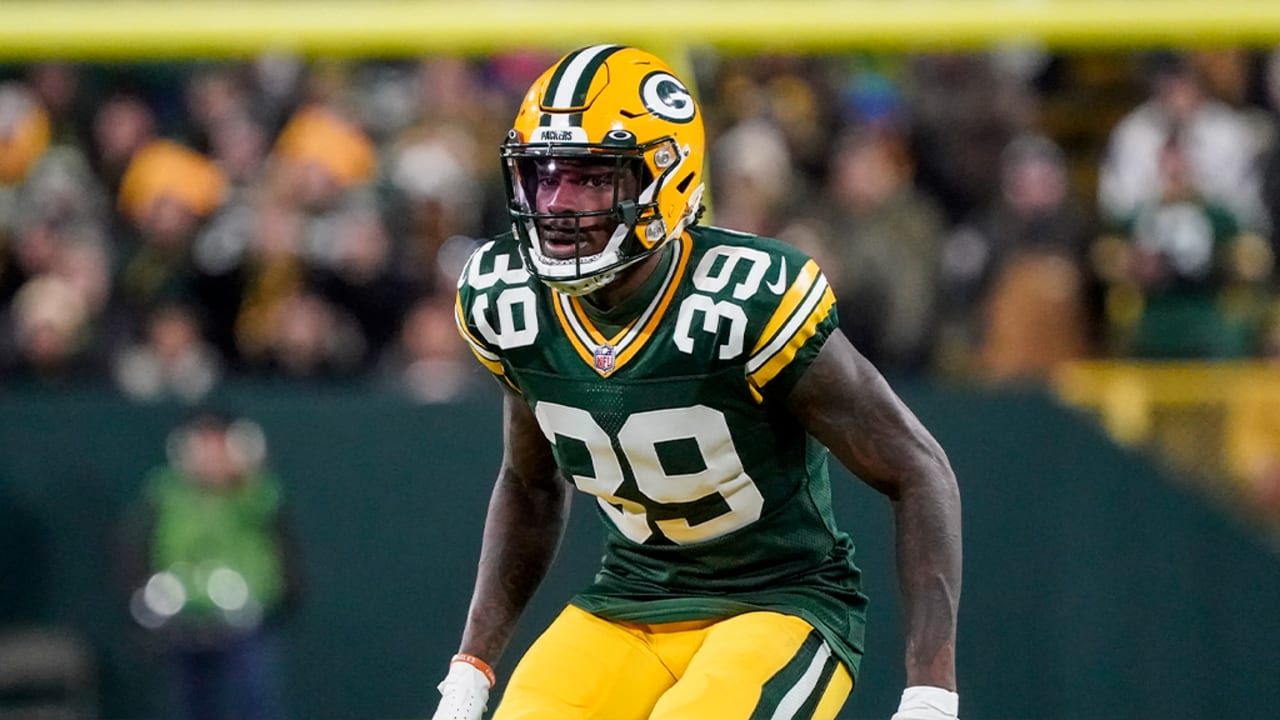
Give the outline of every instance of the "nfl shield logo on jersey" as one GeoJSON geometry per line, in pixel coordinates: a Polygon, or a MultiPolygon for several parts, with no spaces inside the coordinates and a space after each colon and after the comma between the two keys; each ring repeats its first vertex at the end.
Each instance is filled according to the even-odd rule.
{"type": "Polygon", "coordinates": [[[605,372],[613,370],[615,362],[615,350],[613,346],[606,344],[597,347],[594,354],[594,363],[595,367],[598,371],[605,372]]]}

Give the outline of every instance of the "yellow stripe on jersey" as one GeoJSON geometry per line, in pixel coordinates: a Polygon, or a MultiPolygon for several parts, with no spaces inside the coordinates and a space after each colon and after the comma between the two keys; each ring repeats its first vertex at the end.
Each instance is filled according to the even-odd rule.
{"type": "Polygon", "coordinates": [[[588,347],[580,338],[569,318],[566,314],[560,297],[556,297],[555,291],[553,291],[553,300],[552,304],[561,325],[572,346],[581,358],[588,364],[594,366],[594,360],[593,349],[588,347]]]}
{"type": "Polygon", "coordinates": [[[455,296],[455,322],[458,329],[464,340],[476,350],[483,353],[487,357],[496,360],[496,356],[489,352],[482,341],[473,334],[467,324],[465,313],[461,303],[461,295],[460,293],[455,296]]]}
{"type": "Polygon", "coordinates": [[[628,324],[612,339],[606,338],[591,322],[578,297],[574,296],[566,296],[575,316],[578,320],[579,325],[596,345],[607,344],[617,344],[618,339],[624,336],[634,324],[634,320],[628,324]]]}
{"type": "Polygon", "coordinates": [[[580,298],[556,293],[552,304],[563,330],[581,359],[606,378],[627,363],[644,347],[675,297],[680,282],[686,271],[692,251],[692,243],[687,241],[677,241],[679,255],[668,270],[668,274],[653,303],[635,320],[629,323],[611,338],[607,338],[594,326],[582,305],[580,298]],[[617,352],[612,366],[606,369],[598,368],[595,363],[595,351],[597,347],[608,344],[617,352]]]}
{"type": "Polygon", "coordinates": [[[755,355],[768,343],[772,340],[782,326],[791,316],[807,295],[820,275],[817,263],[813,260],[809,260],[801,269],[796,279],[784,294],[777,309],[766,324],[755,347],[752,348],[751,355],[755,355]]]}
{"type": "Polygon", "coordinates": [[[519,390],[507,376],[505,368],[499,360],[497,356],[488,350],[479,339],[474,336],[467,325],[464,312],[461,303],[461,294],[455,296],[455,322],[460,334],[469,348],[481,364],[492,373],[500,378],[510,387],[518,392],[519,390]]]}
{"type": "Polygon", "coordinates": [[[507,375],[504,368],[500,362],[493,362],[486,359],[472,346],[471,348],[473,353],[480,362],[492,373],[503,381],[504,383],[518,394],[522,394],[520,390],[507,375]]]}
{"type": "Polygon", "coordinates": [[[676,260],[677,266],[668,283],[662,298],[655,311],[651,313],[646,323],[640,328],[638,336],[620,353],[616,361],[616,365],[620,366],[624,364],[639,352],[649,339],[670,305],[685,271],[692,251],[693,242],[680,242],[681,255],[676,260]]]}
{"type": "Polygon", "coordinates": [[[819,326],[830,314],[835,304],[835,297],[825,280],[820,278],[819,282],[811,291],[805,302],[786,324],[775,341],[770,343],[759,356],[753,356],[747,363],[749,384],[759,391],[789,364],[800,350],[815,334],[819,326]]]}

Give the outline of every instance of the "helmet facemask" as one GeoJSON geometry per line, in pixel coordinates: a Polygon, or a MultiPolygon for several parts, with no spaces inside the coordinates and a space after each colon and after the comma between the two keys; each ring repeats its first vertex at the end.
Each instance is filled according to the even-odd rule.
{"type": "Polygon", "coordinates": [[[681,164],[682,156],[673,138],[665,137],[645,145],[636,145],[632,134],[619,130],[611,139],[619,144],[587,144],[521,143],[515,138],[501,147],[509,208],[527,266],[543,283],[570,295],[588,295],[613,281],[622,270],[653,254],[683,228],[666,228],[657,201],[661,189],[681,164]],[[591,207],[570,209],[550,195],[562,190],[581,193],[577,197],[589,196],[591,207]],[[560,188],[563,183],[574,183],[578,188],[560,188]]]}

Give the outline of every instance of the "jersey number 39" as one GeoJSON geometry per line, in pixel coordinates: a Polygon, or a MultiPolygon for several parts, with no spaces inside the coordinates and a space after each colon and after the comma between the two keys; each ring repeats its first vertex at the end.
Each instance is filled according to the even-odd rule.
{"type": "Polygon", "coordinates": [[[752,523],[761,516],[765,500],[753,480],[746,473],[731,438],[727,422],[720,411],[702,405],[642,412],[629,416],[613,439],[586,410],[544,401],[536,404],[535,415],[544,434],[552,444],[573,439],[585,446],[593,468],[593,475],[573,473],[572,480],[580,490],[596,496],[602,509],[622,534],[636,543],[646,542],[656,531],[679,545],[714,539],[752,523]],[[694,523],[671,510],[719,495],[722,512],[694,523]],[[673,470],[663,463],[661,449],[673,447],[695,448],[700,460],[693,466],[673,470]],[[623,460],[630,469],[641,499],[628,499],[617,496],[625,481],[623,460]]]}

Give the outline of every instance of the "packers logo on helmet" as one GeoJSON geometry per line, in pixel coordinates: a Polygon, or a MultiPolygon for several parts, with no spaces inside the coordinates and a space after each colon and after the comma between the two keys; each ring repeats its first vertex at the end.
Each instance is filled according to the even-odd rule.
{"type": "Polygon", "coordinates": [[[646,107],[655,114],[673,122],[683,123],[691,121],[696,116],[696,107],[691,94],[679,80],[668,72],[656,72],[645,78],[641,87],[641,95],[646,107]]]}
{"type": "Polygon", "coordinates": [[[639,49],[617,45],[596,45],[569,52],[549,69],[529,88],[501,150],[511,216],[529,271],[559,291],[578,295],[595,291],[615,279],[620,271],[656,252],[696,221],[702,204],[705,140],[700,110],[690,90],[660,58],[639,49]],[[594,184],[613,183],[600,206],[572,209],[550,208],[544,193],[557,186],[556,171],[569,167],[588,170],[594,184]],[[548,252],[548,237],[566,238],[573,232],[578,239],[594,234],[601,242],[576,241],[572,252],[548,252]]]}

